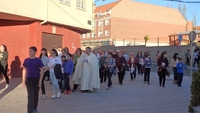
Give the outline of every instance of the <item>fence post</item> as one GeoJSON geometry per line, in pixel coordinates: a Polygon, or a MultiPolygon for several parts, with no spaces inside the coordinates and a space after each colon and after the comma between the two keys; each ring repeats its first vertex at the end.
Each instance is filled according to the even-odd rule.
{"type": "Polygon", "coordinates": [[[159,45],[159,36],[157,40],[158,42],[158,47],[159,45]]]}

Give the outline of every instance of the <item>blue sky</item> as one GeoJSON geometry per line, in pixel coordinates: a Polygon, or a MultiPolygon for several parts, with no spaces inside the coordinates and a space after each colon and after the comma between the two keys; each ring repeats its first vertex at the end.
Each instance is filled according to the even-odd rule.
{"type": "MultiPolygon", "coordinates": [[[[200,3],[185,3],[185,4],[187,8],[187,19],[188,21],[192,21],[193,20],[193,16],[194,14],[196,15],[197,25],[200,26],[200,3]]],[[[183,3],[173,2],[161,0],[136,0],[134,1],[141,2],[152,4],[163,6],[169,6],[173,8],[178,8],[179,4],[183,5],[183,3]]],[[[111,2],[118,1],[116,0],[107,0],[103,1],[99,0],[100,1],[96,2],[97,7],[98,6],[110,3],[111,2]]],[[[184,0],[187,1],[200,1],[200,0],[184,0]]]]}

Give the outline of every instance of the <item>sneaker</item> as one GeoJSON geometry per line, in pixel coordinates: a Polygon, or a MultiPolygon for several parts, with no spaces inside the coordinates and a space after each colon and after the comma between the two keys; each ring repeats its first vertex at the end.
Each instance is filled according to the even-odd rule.
{"type": "Polygon", "coordinates": [[[5,87],[5,89],[9,88],[10,86],[8,83],[5,87]]]}
{"type": "Polygon", "coordinates": [[[61,92],[58,92],[56,97],[59,98],[61,96],[61,92]]]}
{"type": "Polygon", "coordinates": [[[44,94],[41,96],[42,100],[45,100],[46,99],[46,95],[44,94]]]}
{"type": "Polygon", "coordinates": [[[33,113],[38,113],[38,111],[39,110],[35,109],[34,108],[33,113]]]}
{"type": "Polygon", "coordinates": [[[110,88],[111,87],[107,87],[106,90],[109,90],[110,88]]]}
{"type": "Polygon", "coordinates": [[[51,99],[55,99],[56,97],[55,93],[51,98],[51,99]]]}

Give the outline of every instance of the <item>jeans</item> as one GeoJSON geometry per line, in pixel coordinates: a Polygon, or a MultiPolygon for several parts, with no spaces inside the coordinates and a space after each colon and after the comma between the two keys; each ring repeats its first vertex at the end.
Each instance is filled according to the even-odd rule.
{"type": "Polygon", "coordinates": [[[112,86],[112,82],[111,78],[113,74],[113,70],[111,71],[112,70],[107,70],[105,73],[105,74],[108,78],[108,87],[111,87],[112,86]]]}
{"type": "Polygon", "coordinates": [[[131,80],[133,80],[133,74],[135,79],[136,77],[136,72],[131,72],[133,73],[130,73],[131,80]]]}
{"type": "Polygon", "coordinates": [[[185,65],[189,65],[190,67],[190,58],[186,58],[186,62],[185,65]]]}
{"type": "Polygon", "coordinates": [[[161,87],[162,84],[163,88],[165,86],[166,76],[159,76],[159,81],[161,87]]]}
{"type": "Polygon", "coordinates": [[[3,74],[7,84],[9,84],[9,78],[7,74],[8,69],[8,65],[4,66],[0,64],[0,75],[2,71],[2,75],[3,74]]]}
{"type": "Polygon", "coordinates": [[[44,82],[45,78],[49,76],[49,71],[46,71],[44,74],[43,79],[42,77],[42,81],[41,88],[42,94],[46,94],[44,82]]]}
{"type": "Polygon", "coordinates": [[[58,83],[58,78],[57,80],[54,72],[50,72],[50,76],[52,84],[52,88],[53,94],[57,95],[56,94],[57,91],[60,92],[59,84],[58,83]]]}
{"type": "Polygon", "coordinates": [[[100,77],[100,81],[102,84],[104,80],[105,82],[107,78],[106,76],[105,69],[101,67],[99,70],[100,77]]]}
{"type": "Polygon", "coordinates": [[[118,79],[120,84],[124,83],[123,82],[124,77],[125,73],[125,71],[119,71],[118,74],[118,79]]]}
{"type": "Polygon", "coordinates": [[[194,59],[193,67],[195,67],[196,62],[198,66],[199,62],[199,59],[197,58],[194,59]]]}
{"type": "Polygon", "coordinates": [[[176,85],[181,86],[183,78],[183,73],[178,73],[178,84],[176,85]]]}
{"type": "Polygon", "coordinates": [[[25,81],[27,92],[28,98],[27,113],[33,113],[33,110],[37,108],[38,104],[39,87],[38,86],[39,82],[39,78],[27,78],[25,81]]]}
{"type": "Polygon", "coordinates": [[[173,67],[174,77],[174,81],[177,81],[178,79],[177,68],[175,67],[173,67]]]}
{"type": "Polygon", "coordinates": [[[68,73],[64,73],[65,88],[67,92],[68,91],[71,90],[70,87],[69,79],[70,81],[69,74],[68,73]]]}
{"type": "Polygon", "coordinates": [[[150,74],[151,68],[145,68],[144,80],[146,83],[146,80],[149,84],[150,78],[150,74]]]}
{"type": "Polygon", "coordinates": [[[138,71],[138,75],[141,73],[140,70],[142,66],[142,65],[138,63],[137,66],[138,71]]]}

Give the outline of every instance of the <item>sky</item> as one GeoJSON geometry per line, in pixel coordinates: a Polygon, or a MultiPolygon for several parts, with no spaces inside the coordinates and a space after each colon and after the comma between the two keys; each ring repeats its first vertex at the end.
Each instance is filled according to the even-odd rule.
{"type": "MultiPolygon", "coordinates": [[[[200,3],[184,3],[186,5],[187,9],[186,16],[187,14],[187,19],[188,21],[192,21],[193,20],[193,16],[196,15],[196,21],[197,21],[196,25],[199,26],[200,26],[200,3]]],[[[134,0],[138,2],[143,2],[145,3],[157,5],[162,6],[170,6],[170,7],[178,9],[179,4],[182,5],[184,4],[182,3],[176,2],[167,1],[161,0],[134,0]]],[[[103,0],[105,1],[100,0],[94,4],[96,4],[96,6],[98,6],[110,3],[118,0],[103,0]]],[[[200,0],[183,0],[186,1],[200,1],[200,0]]]]}

